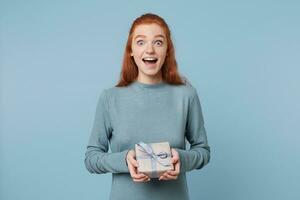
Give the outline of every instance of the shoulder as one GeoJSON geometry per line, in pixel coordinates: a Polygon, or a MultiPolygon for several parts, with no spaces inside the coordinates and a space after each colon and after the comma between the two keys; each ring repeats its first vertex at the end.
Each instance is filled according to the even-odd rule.
{"type": "Polygon", "coordinates": [[[122,87],[110,86],[112,87],[108,87],[101,90],[103,91],[100,91],[100,98],[105,99],[107,101],[108,101],[112,98],[119,97],[120,95],[128,93],[129,89],[128,85],[127,87],[122,87]]]}
{"type": "Polygon", "coordinates": [[[181,95],[188,98],[189,99],[193,99],[196,95],[197,97],[197,91],[195,87],[194,87],[190,81],[186,80],[185,80],[183,85],[174,85],[170,86],[175,90],[173,91],[179,95],[181,95]]]}

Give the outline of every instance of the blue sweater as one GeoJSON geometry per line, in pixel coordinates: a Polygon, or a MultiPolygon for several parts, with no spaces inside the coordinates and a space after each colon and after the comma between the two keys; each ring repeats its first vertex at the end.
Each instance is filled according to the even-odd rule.
{"type": "Polygon", "coordinates": [[[186,172],[204,167],[210,161],[210,148],[208,144],[200,102],[196,89],[187,83],[185,85],[175,86],[162,82],[154,84],[147,84],[136,81],[126,87],[114,87],[103,90],[100,95],[97,107],[93,126],[85,155],[85,166],[90,173],[102,174],[105,173],[112,173],[112,182],[110,196],[110,200],[165,200],[169,199],[176,200],[187,200],[189,197],[186,179],[186,172]],[[171,148],[175,148],[179,154],[181,163],[180,170],[180,174],[176,180],[162,181],[156,179],[143,183],[134,182],[131,177],[126,162],[126,154],[130,149],[134,149],[134,145],[141,141],[147,143],[151,143],[169,141],[171,148]],[[190,144],[190,149],[186,149],[186,139],[190,144]],[[107,151],[111,148],[111,152],[107,151]]]}

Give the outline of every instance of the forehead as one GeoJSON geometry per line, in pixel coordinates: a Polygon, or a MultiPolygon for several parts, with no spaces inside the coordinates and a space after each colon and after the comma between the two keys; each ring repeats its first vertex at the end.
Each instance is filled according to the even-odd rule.
{"type": "Polygon", "coordinates": [[[166,38],[166,36],[163,28],[157,24],[153,23],[151,24],[144,24],[138,25],[135,29],[133,33],[133,38],[135,38],[137,36],[154,37],[158,35],[161,35],[166,38]]]}

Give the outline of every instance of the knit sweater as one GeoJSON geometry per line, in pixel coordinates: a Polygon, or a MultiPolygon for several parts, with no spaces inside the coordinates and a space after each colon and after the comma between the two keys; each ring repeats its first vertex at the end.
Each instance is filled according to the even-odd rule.
{"type": "Polygon", "coordinates": [[[152,84],[147,84],[136,81],[125,87],[113,87],[103,90],[100,94],[96,110],[94,122],[88,143],[84,161],[88,172],[97,174],[112,173],[112,181],[110,195],[111,200],[185,200],[189,200],[189,195],[186,177],[186,172],[196,169],[201,169],[210,161],[210,148],[208,144],[200,102],[196,89],[188,83],[184,85],[173,85],[163,82],[152,84]],[[163,180],[153,179],[147,182],[134,182],[131,177],[126,163],[126,154],[130,149],[134,149],[134,145],[141,141],[148,143],[164,142],[168,140],[171,148],[174,148],[178,151],[180,159],[180,174],[176,180],[163,180]],[[186,150],[186,141],[190,142],[190,148],[186,150]]]}

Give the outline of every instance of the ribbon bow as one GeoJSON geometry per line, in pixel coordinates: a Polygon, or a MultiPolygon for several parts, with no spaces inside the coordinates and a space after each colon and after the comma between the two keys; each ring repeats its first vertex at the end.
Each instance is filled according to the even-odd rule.
{"type": "Polygon", "coordinates": [[[165,159],[167,158],[169,154],[166,152],[161,152],[157,154],[155,154],[151,146],[152,145],[147,144],[143,142],[139,142],[137,145],[139,146],[141,151],[145,153],[147,156],[151,158],[151,160],[153,160],[165,167],[171,166],[170,164],[161,162],[162,161],[158,159],[165,159]]]}

